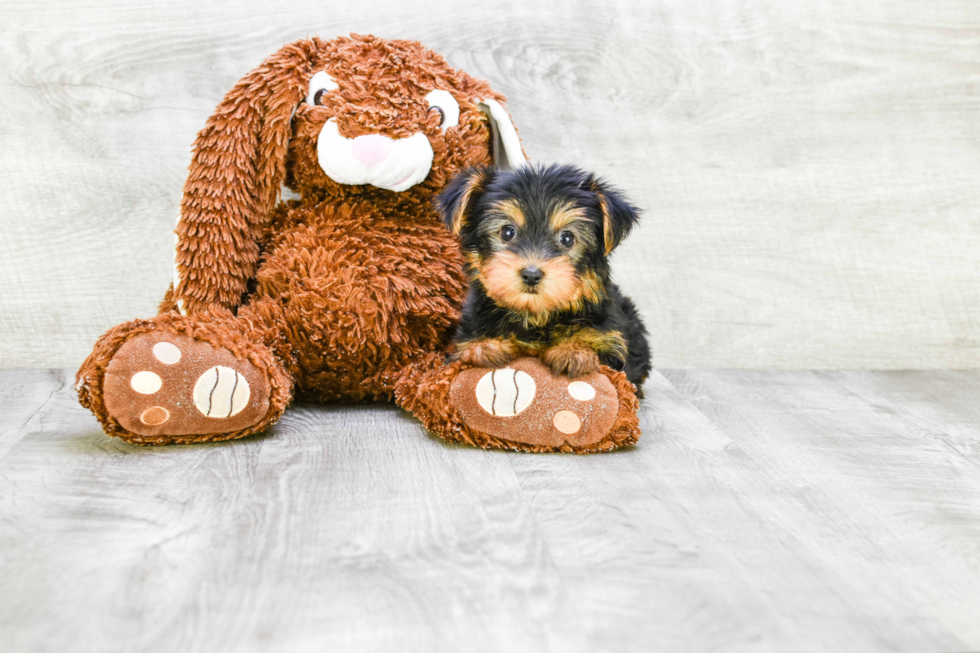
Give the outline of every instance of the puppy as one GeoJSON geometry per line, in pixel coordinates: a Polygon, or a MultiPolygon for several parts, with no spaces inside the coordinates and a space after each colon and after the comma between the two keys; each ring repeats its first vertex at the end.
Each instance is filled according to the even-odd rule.
{"type": "Polygon", "coordinates": [[[608,257],[638,221],[637,211],[618,192],[593,175],[573,167],[553,165],[548,167],[524,167],[511,171],[472,167],[459,174],[435,200],[448,228],[460,238],[471,286],[455,337],[455,358],[474,365],[498,368],[519,355],[537,355],[557,374],[574,378],[596,371],[600,363],[621,371],[639,388],[652,367],[645,329],[634,304],[610,280],[608,257]]]}

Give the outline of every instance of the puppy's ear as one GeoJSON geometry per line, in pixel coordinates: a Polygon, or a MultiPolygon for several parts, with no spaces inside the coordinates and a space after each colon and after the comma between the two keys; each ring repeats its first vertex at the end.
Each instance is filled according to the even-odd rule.
{"type": "Polygon", "coordinates": [[[594,175],[590,174],[582,186],[596,195],[601,212],[605,253],[608,256],[628,235],[639,220],[639,212],[619,191],[594,175]]]}
{"type": "Polygon", "coordinates": [[[493,169],[485,167],[471,167],[464,170],[451,181],[447,186],[435,199],[435,206],[440,213],[448,229],[455,235],[459,235],[466,221],[466,217],[474,202],[484,191],[496,173],[493,169]]]}

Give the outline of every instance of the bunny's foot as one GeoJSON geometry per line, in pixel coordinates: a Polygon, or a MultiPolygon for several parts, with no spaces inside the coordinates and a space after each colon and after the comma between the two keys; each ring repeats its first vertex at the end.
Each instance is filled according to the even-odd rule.
{"type": "Polygon", "coordinates": [[[471,367],[459,362],[425,371],[425,360],[408,370],[396,390],[398,402],[416,415],[430,431],[448,440],[463,442],[485,448],[497,448],[536,452],[553,451],[592,453],[608,451],[635,443],[639,436],[636,390],[623,374],[605,367],[573,380],[556,374],[536,358],[526,356],[498,369],[471,367]]]}
{"type": "Polygon", "coordinates": [[[242,437],[265,428],[277,419],[288,401],[289,383],[283,383],[281,370],[269,351],[253,345],[234,351],[237,339],[228,335],[228,323],[195,329],[181,328],[181,318],[162,316],[154,321],[128,323],[106,334],[79,373],[78,389],[83,404],[91,408],[109,433],[138,444],[186,443],[242,437]]]}

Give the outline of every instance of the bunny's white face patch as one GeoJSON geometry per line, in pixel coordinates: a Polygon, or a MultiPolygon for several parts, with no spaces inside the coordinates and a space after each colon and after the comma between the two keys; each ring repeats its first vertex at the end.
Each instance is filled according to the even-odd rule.
{"type": "MultiPolygon", "coordinates": [[[[317,139],[317,157],[319,165],[326,175],[336,183],[347,185],[369,185],[396,192],[403,192],[425,180],[432,166],[434,153],[428,138],[420,131],[406,138],[394,139],[381,134],[368,134],[348,139],[340,134],[336,118],[330,118],[323,126],[317,139]]],[[[510,169],[526,163],[516,133],[506,112],[495,100],[486,99],[478,104],[491,123],[493,160],[496,165],[510,169]]],[[[449,91],[437,89],[429,92],[425,97],[429,113],[438,112],[442,132],[458,126],[460,118],[460,105],[449,91]]],[[[340,90],[340,85],[326,71],[318,71],[310,79],[305,100],[308,105],[319,106],[328,103],[330,94],[340,90]]]]}
{"type": "MultiPolygon", "coordinates": [[[[354,138],[346,138],[340,135],[336,118],[331,118],[323,126],[317,139],[317,160],[326,175],[339,184],[354,186],[366,184],[398,193],[407,190],[427,177],[432,166],[432,145],[423,133],[417,132],[406,138],[393,139],[381,134],[368,134],[354,138]]],[[[307,104],[319,105],[324,94],[330,93],[340,88],[336,81],[325,72],[321,71],[311,77],[306,99],[307,104]]]]}
{"type": "Polygon", "coordinates": [[[427,136],[418,132],[407,138],[395,139],[379,134],[369,134],[350,139],[340,136],[336,119],[331,118],[324,125],[318,137],[317,150],[318,162],[325,174],[337,183],[352,185],[370,184],[376,187],[396,192],[402,192],[423,181],[430,171],[433,159],[433,151],[427,136]]]}

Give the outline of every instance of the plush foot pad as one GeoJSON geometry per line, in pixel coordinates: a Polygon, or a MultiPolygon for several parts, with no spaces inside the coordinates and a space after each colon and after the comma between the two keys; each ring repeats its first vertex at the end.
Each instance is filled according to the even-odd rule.
{"type": "Polygon", "coordinates": [[[185,336],[163,332],[149,332],[133,337],[120,347],[107,367],[104,382],[104,398],[106,409],[125,429],[140,435],[192,435],[233,432],[253,426],[265,417],[269,409],[270,388],[265,376],[248,361],[240,361],[228,350],[185,336]]]}
{"type": "Polygon", "coordinates": [[[451,386],[450,397],[468,428],[505,440],[540,447],[559,449],[566,446],[579,449],[600,441],[611,429],[619,411],[619,401],[616,389],[605,374],[596,372],[574,380],[555,375],[536,358],[522,358],[501,369],[471,368],[461,371],[451,386]]]}

